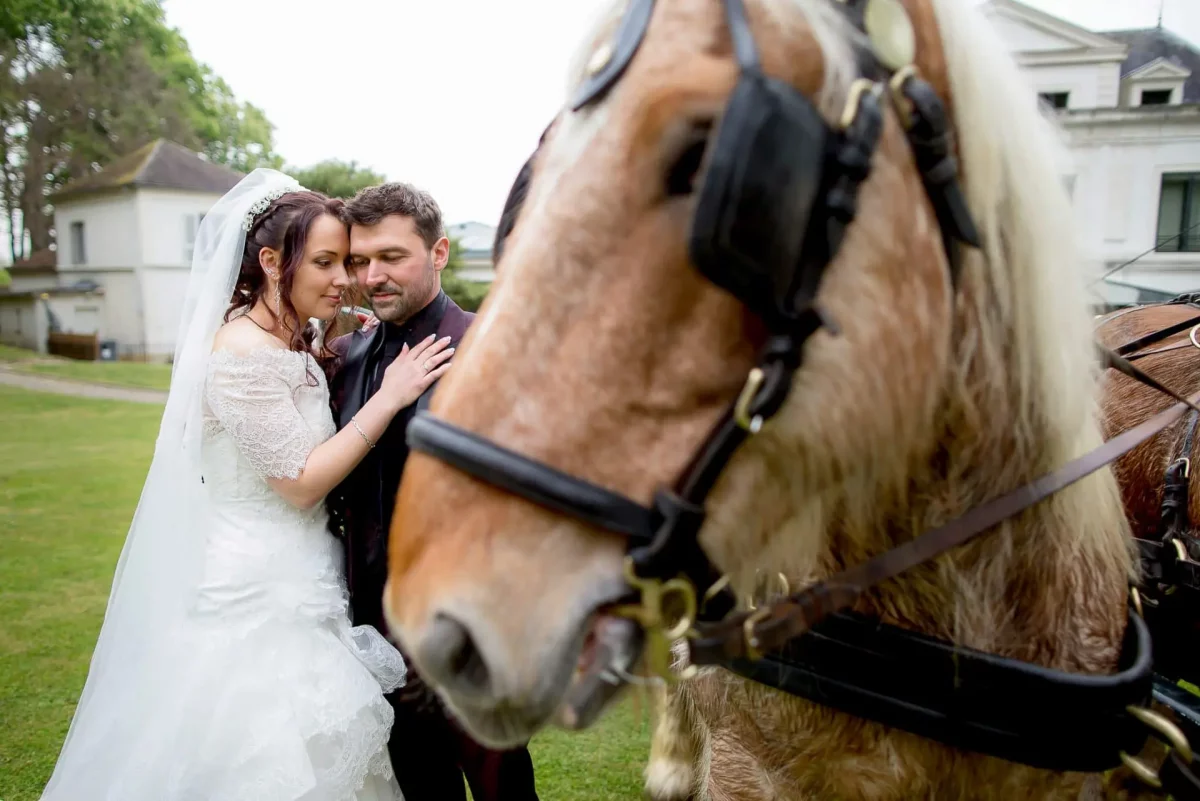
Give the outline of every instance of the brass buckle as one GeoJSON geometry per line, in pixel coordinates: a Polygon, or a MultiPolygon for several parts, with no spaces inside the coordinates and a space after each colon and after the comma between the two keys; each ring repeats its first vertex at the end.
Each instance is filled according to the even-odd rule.
{"type": "MultiPolygon", "coordinates": [[[[1178,726],[1159,713],[1152,710],[1131,705],[1126,707],[1126,711],[1153,732],[1160,734],[1170,747],[1174,749],[1186,763],[1190,763],[1194,755],[1186,736],[1178,726]]],[[[1122,750],[1119,755],[1122,762],[1143,783],[1155,789],[1161,789],[1162,783],[1157,771],[1136,757],[1131,756],[1122,750]]]]}
{"type": "Polygon", "coordinates": [[[752,434],[756,434],[760,431],[764,421],[761,415],[749,416],[750,407],[766,380],[766,374],[760,367],[756,367],[751,370],[735,405],[734,418],[737,425],[752,434]]]}
{"type": "Polygon", "coordinates": [[[890,79],[888,85],[893,104],[899,116],[903,128],[907,130],[912,127],[911,102],[903,93],[903,86],[908,79],[918,74],[916,67],[910,63],[894,73],[890,79]]]}
{"type": "Polygon", "coordinates": [[[705,592],[700,603],[700,608],[702,608],[728,586],[730,582],[728,574],[723,574],[720,578],[709,587],[705,592]]]}
{"type": "Polygon", "coordinates": [[[880,94],[881,89],[877,83],[864,78],[858,78],[851,84],[839,122],[841,129],[846,130],[853,124],[857,117],[860,108],[862,96],[867,93],[880,94]]]}
{"type": "Polygon", "coordinates": [[[637,575],[632,557],[627,556],[624,565],[625,580],[640,593],[639,603],[619,606],[611,614],[636,620],[642,628],[645,636],[644,655],[647,668],[655,675],[670,683],[691,678],[699,669],[693,664],[678,673],[672,669],[671,644],[691,633],[697,614],[697,602],[695,588],[687,579],[678,577],[665,581],[653,578],[647,579],[637,575]],[[683,610],[673,620],[669,619],[668,602],[674,597],[683,610]]]}
{"type": "Polygon", "coordinates": [[[1171,542],[1175,549],[1178,561],[1184,562],[1189,561],[1189,557],[1183,542],[1178,537],[1172,538],[1171,542]]]}
{"type": "Polygon", "coordinates": [[[756,611],[743,622],[743,635],[746,658],[752,661],[757,661],[763,658],[764,654],[759,648],[759,641],[754,632],[754,628],[758,623],[770,616],[770,608],[763,608],[756,611]]]}

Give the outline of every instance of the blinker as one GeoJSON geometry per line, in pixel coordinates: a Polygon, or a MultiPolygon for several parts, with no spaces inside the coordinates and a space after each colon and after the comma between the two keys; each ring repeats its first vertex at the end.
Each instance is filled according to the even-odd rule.
{"type": "Polygon", "coordinates": [[[787,84],[754,71],[742,75],[730,98],[710,150],[710,158],[691,225],[689,250],[697,269],[712,282],[730,292],[771,325],[795,312],[789,294],[795,285],[808,228],[818,196],[828,151],[828,127],[813,105],[787,84]]]}

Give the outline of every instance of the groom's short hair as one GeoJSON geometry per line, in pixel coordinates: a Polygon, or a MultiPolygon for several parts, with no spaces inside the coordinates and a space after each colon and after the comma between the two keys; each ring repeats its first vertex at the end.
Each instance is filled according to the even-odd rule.
{"type": "Polygon", "coordinates": [[[445,234],[440,207],[430,194],[407,183],[393,182],[362,189],[351,200],[347,201],[341,216],[343,221],[350,225],[372,226],[378,223],[387,216],[398,215],[411,218],[426,247],[431,248],[445,234]]]}

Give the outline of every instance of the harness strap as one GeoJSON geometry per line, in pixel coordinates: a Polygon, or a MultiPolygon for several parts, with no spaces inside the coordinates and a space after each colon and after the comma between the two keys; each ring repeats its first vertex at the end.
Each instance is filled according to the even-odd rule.
{"type": "Polygon", "coordinates": [[[1121,766],[1121,753],[1138,754],[1150,731],[1128,712],[1128,707],[1147,707],[1152,691],[1151,637],[1145,621],[1130,612],[1116,673],[1091,675],[1061,671],[960,646],[852,613],[832,614],[806,634],[757,660],[736,659],[722,666],[749,679],[857,717],[874,720],[948,745],[1048,770],[1100,772],[1121,766]]]}
{"type": "Polygon", "coordinates": [[[717,623],[697,623],[697,636],[690,641],[691,661],[696,664],[719,664],[740,658],[754,658],[764,652],[777,649],[789,640],[804,633],[827,615],[852,607],[867,590],[967,542],[1001,522],[1020,513],[1110,463],[1178,420],[1200,397],[1200,392],[1189,401],[1178,403],[1145,422],[1118,435],[1092,451],[1035,480],[974,509],[947,524],[770,605],[728,617],[717,623]]]}
{"type": "Polygon", "coordinates": [[[1200,323],[1200,314],[1189,318],[1126,343],[1115,349],[1116,354],[1120,356],[1127,356],[1151,344],[1161,341],[1191,328],[1200,323]]]}

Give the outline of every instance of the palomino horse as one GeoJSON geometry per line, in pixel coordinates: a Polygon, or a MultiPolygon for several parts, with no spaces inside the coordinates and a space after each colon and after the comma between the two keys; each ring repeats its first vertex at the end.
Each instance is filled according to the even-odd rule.
{"type": "MultiPolygon", "coordinates": [[[[1126,603],[1136,568],[1117,484],[1108,468],[1016,506],[969,543],[900,572],[896,556],[872,575],[829,586],[811,603],[733,612],[714,628],[690,619],[707,560],[742,599],[768,574],[803,588],[908,544],[946,522],[961,542],[965,515],[1100,446],[1092,330],[1071,237],[1071,209],[1057,175],[1057,141],[992,28],[963,0],[661,0],[634,0],[586,46],[570,104],[553,122],[511,199],[524,198],[498,263],[498,278],[430,406],[408,429],[413,449],[399,493],[390,539],[389,623],[417,667],[476,738],[498,747],[524,741],[546,724],[585,725],[614,694],[597,677],[626,677],[638,645],[661,674],[664,642],[684,632],[693,667],[729,663],[739,673],[705,666],[674,690],[675,743],[657,742],[648,782],[655,793],[723,799],[828,798],[858,799],[1074,797],[1104,769],[1113,788],[1129,777],[1116,752],[1147,742],[1112,734],[1135,708],[1124,677],[1148,677],[1145,628],[1126,603]],[[781,693],[740,673],[820,614],[853,605],[853,612],[826,620],[868,644],[805,692],[829,703],[781,693]],[[839,675],[887,682],[888,726],[839,675]],[[956,195],[953,164],[938,156],[941,104],[954,131],[966,195],[956,195]],[[684,532],[678,553],[641,538],[657,502],[663,531],[684,532]],[[659,558],[687,566],[682,584],[661,583],[659,558]],[[1119,698],[1111,717],[1088,715],[1097,692],[1119,698]],[[656,492],[684,473],[695,480],[678,496],[656,492]],[[935,710],[916,716],[913,687],[935,710]]],[[[835,649],[849,641],[824,630],[819,641],[835,649]]]]}

